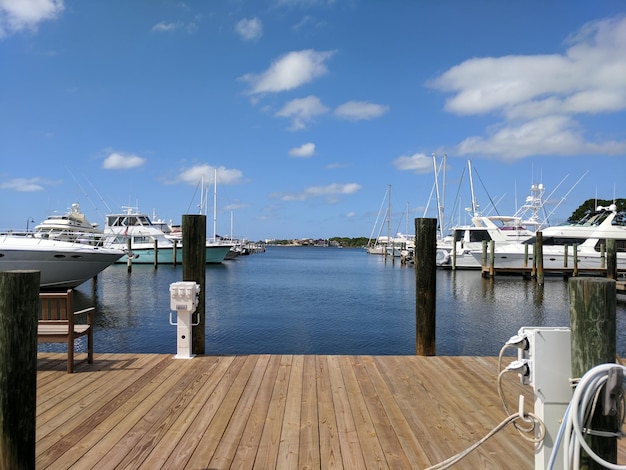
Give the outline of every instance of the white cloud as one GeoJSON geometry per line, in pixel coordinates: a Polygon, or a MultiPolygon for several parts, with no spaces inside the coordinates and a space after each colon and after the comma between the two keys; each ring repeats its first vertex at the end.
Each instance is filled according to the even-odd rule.
{"type": "Polygon", "coordinates": [[[13,190],[20,192],[32,192],[41,191],[45,189],[44,187],[54,185],[60,184],[61,181],[44,180],[44,179],[37,177],[31,178],[17,178],[4,182],[0,184],[0,189],[4,189],[13,190]]]}
{"type": "Polygon", "coordinates": [[[145,159],[133,154],[124,154],[117,152],[112,152],[103,160],[102,168],[107,169],[126,169],[135,168],[143,165],[147,161],[145,159]]]}
{"type": "Polygon", "coordinates": [[[357,192],[362,188],[361,185],[355,183],[341,184],[334,183],[326,186],[311,186],[299,193],[276,193],[269,196],[284,201],[300,201],[317,197],[326,197],[329,202],[336,202],[336,196],[353,194],[357,192]]]}
{"type": "Polygon", "coordinates": [[[386,113],[390,108],[387,106],[366,102],[356,101],[350,101],[338,106],[335,110],[335,115],[339,118],[354,121],[371,119],[379,117],[386,113]]]}
{"type": "Polygon", "coordinates": [[[331,51],[320,52],[309,49],[308,50],[289,52],[272,63],[266,71],[260,74],[248,74],[240,77],[240,80],[249,82],[251,87],[250,93],[253,94],[282,92],[294,89],[311,82],[315,79],[326,74],[328,70],[325,63],[335,53],[331,51]]]}
{"type": "Polygon", "coordinates": [[[36,31],[39,24],[44,21],[56,19],[64,9],[64,4],[63,0],[0,0],[0,38],[4,37],[10,34],[26,30],[36,31]]]}
{"type": "Polygon", "coordinates": [[[398,169],[404,171],[412,171],[419,174],[431,172],[434,170],[433,161],[431,156],[428,156],[422,153],[417,153],[410,156],[400,156],[393,161],[394,166],[398,169]]]}
{"type": "Polygon", "coordinates": [[[563,54],[492,57],[470,59],[448,70],[428,85],[453,95],[446,100],[445,110],[460,115],[481,115],[494,114],[503,120],[484,137],[474,136],[466,139],[458,146],[459,153],[480,153],[511,158],[519,158],[532,155],[574,155],[596,153],[615,155],[626,153],[626,142],[609,141],[603,142],[587,142],[584,130],[574,116],[624,113],[626,105],[626,16],[590,22],[565,41],[567,48],[563,54]]]}
{"type": "Polygon", "coordinates": [[[298,130],[305,129],[310,122],[316,117],[328,112],[328,108],[315,96],[309,96],[301,99],[295,99],[285,104],[282,109],[275,114],[278,117],[284,117],[292,120],[291,130],[298,130]]]}
{"type": "Polygon", "coordinates": [[[263,34],[263,26],[261,20],[257,18],[253,18],[251,19],[243,19],[238,22],[235,26],[235,30],[243,39],[248,41],[253,40],[259,39],[263,34]]]}
{"type": "Polygon", "coordinates": [[[458,148],[459,154],[482,154],[488,156],[504,157],[510,159],[517,159],[534,155],[555,155],[559,156],[585,154],[620,155],[626,153],[626,142],[608,141],[600,143],[586,142],[581,127],[570,117],[556,115],[544,117],[533,120],[526,121],[518,125],[509,125],[493,129],[486,138],[480,137],[469,137],[459,144],[458,148]]]}
{"type": "Polygon", "coordinates": [[[237,169],[228,169],[223,166],[216,167],[206,164],[200,164],[181,171],[176,180],[178,182],[183,182],[192,185],[196,185],[204,179],[204,185],[213,184],[215,177],[215,170],[217,170],[217,183],[227,185],[237,184],[243,182],[243,173],[237,169]]]}
{"type": "Polygon", "coordinates": [[[305,143],[299,147],[293,148],[289,150],[289,155],[295,157],[303,158],[307,158],[312,157],[315,153],[315,144],[311,143],[305,143]]]}
{"type": "Polygon", "coordinates": [[[159,32],[172,32],[183,27],[184,25],[183,23],[179,21],[180,22],[172,22],[168,23],[164,22],[160,22],[154,26],[153,25],[152,31],[159,32]]]}

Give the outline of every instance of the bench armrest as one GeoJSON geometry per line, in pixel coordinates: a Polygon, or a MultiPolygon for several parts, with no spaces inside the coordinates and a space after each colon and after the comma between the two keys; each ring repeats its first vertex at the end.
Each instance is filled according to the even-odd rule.
{"type": "Polygon", "coordinates": [[[90,307],[85,309],[84,309],[74,312],[73,316],[77,316],[87,314],[87,323],[92,325],[93,313],[95,311],[95,307],[90,307]]]}

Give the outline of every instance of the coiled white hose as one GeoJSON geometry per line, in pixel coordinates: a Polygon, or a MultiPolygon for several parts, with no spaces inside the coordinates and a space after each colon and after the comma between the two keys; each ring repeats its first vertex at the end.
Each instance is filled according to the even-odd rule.
{"type": "MultiPolygon", "coordinates": [[[[617,364],[610,363],[599,365],[589,370],[580,380],[575,390],[571,401],[567,409],[556,439],[555,444],[548,465],[548,470],[553,468],[560,445],[563,444],[564,469],[580,468],[580,452],[581,448],[594,460],[606,468],[613,470],[626,470],[626,466],[608,462],[596,454],[589,446],[585,440],[583,429],[590,433],[585,427],[585,422],[593,415],[603,386],[608,380],[609,371],[614,368],[621,368],[626,380],[626,367],[617,364]]],[[[619,433],[607,433],[606,437],[620,437],[624,434],[620,431],[624,422],[624,398],[623,393],[618,408],[620,414],[619,433]]],[[[622,381],[622,388],[626,381],[622,381]]]]}

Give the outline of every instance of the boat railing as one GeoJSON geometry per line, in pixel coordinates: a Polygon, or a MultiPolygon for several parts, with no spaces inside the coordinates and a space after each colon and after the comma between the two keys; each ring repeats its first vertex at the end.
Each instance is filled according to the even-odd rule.
{"type": "Polygon", "coordinates": [[[111,248],[112,244],[103,233],[83,232],[68,230],[63,230],[39,232],[29,231],[21,231],[7,230],[0,233],[0,237],[5,238],[27,238],[40,241],[46,240],[63,242],[78,245],[84,245],[107,248],[111,248]]]}
{"type": "Polygon", "coordinates": [[[68,229],[69,230],[58,230],[38,231],[31,234],[36,238],[63,241],[94,246],[101,246],[103,247],[108,245],[107,238],[103,233],[93,232],[86,232],[68,229]]]}

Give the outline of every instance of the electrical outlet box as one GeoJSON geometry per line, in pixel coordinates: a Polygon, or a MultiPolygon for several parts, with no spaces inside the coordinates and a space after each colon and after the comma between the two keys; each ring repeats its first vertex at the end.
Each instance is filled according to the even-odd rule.
{"type": "Polygon", "coordinates": [[[518,359],[528,359],[529,367],[529,374],[522,379],[533,387],[536,394],[542,397],[543,402],[570,402],[572,394],[572,390],[568,382],[571,377],[571,333],[569,328],[559,327],[522,327],[517,334],[525,336],[528,341],[528,349],[518,351],[518,359]]]}
{"type": "MultiPolygon", "coordinates": [[[[569,328],[547,327],[522,327],[517,334],[525,336],[528,342],[528,348],[518,350],[518,360],[528,360],[529,374],[521,378],[523,382],[533,387],[535,398],[534,407],[536,416],[544,422],[546,434],[542,443],[535,448],[535,469],[547,468],[549,461],[561,423],[573,394],[572,388],[570,384],[571,374],[571,333],[569,328]]],[[[561,447],[553,470],[562,470],[562,457],[563,451],[561,447]]]]}
{"type": "Polygon", "coordinates": [[[170,284],[170,309],[177,311],[186,311],[194,313],[199,302],[198,298],[200,290],[200,285],[192,281],[181,281],[170,284]]]}

